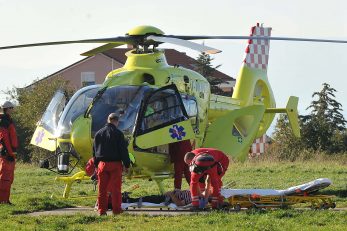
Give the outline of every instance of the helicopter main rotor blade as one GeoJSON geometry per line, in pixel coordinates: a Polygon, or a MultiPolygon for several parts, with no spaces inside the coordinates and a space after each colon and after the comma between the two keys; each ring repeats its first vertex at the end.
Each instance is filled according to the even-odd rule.
{"type": "Polygon", "coordinates": [[[214,54],[219,53],[222,51],[214,48],[188,41],[173,37],[159,36],[155,36],[151,35],[147,37],[147,40],[152,40],[157,42],[168,43],[169,43],[185,47],[202,52],[210,54],[214,54]]]}
{"type": "Polygon", "coordinates": [[[64,41],[48,42],[40,43],[24,44],[18,45],[6,46],[0,47],[0,50],[7,49],[21,48],[28,47],[44,46],[53,45],[71,44],[82,43],[117,43],[115,44],[123,43],[120,45],[125,44],[134,44],[135,42],[135,40],[133,38],[129,37],[116,37],[112,38],[93,39],[77,40],[64,41]]]}
{"type": "Polygon", "coordinates": [[[249,40],[247,39],[256,40],[254,39],[261,40],[271,40],[290,41],[297,41],[316,42],[337,43],[347,43],[347,40],[340,40],[324,39],[306,38],[286,37],[279,37],[259,36],[183,36],[167,35],[164,37],[176,38],[186,40],[196,40],[207,39],[236,40],[249,40]]]}
{"type": "Polygon", "coordinates": [[[93,56],[95,55],[111,49],[125,44],[126,43],[118,42],[119,43],[113,42],[115,43],[108,43],[104,45],[98,47],[88,51],[81,54],[79,55],[86,56],[93,56]]]}

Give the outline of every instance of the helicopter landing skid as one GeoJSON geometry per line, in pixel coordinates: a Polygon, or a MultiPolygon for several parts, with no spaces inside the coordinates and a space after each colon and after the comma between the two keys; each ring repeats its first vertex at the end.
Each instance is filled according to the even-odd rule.
{"type": "Polygon", "coordinates": [[[90,177],[86,175],[85,171],[81,171],[71,176],[60,176],[55,178],[55,181],[63,181],[65,184],[65,188],[63,194],[63,198],[68,198],[71,190],[72,183],[77,182],[79,182],[83,180],[90,180],[90,177]]]}
{"type": "Polygon", "coordinates": [[[165,192],[165,191],[163,183],[163,179],[161,178],[155,178],[154,180],[157,184],[158,187],[161,194],[164,194],[165,192]]]}

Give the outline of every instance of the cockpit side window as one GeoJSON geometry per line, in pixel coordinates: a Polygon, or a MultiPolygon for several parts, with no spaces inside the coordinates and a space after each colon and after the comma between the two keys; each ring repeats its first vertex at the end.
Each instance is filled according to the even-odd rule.
{"type": "Polygon", "coordinates": [[[60,120],[59,119],[58,129],[61,134],[66,134],[70,132],[72,123],[74,122],[76,118],[84,113],[95,96],[98,90],[99,90],[99,86],[98,85],[94,85],[89,87],[83,88],[76,92],[67,105],[60,120]]]}
{"type": "Polygon", "coordinates": [[[194,127],[198,127],[198,110],[197,103],[195,97],[187,95],[183,95],[182,93],[182,100],[185,108],[190,119],[191,123],[194,129],[194,127]]]}

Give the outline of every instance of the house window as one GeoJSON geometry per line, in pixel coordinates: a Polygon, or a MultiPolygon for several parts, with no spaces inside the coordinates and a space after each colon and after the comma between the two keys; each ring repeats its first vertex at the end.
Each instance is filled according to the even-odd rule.
{"type": "Polygon", "coordinates": [[[82,87],[92,85],[96,84],[95,83],[95,72],[81,72],[81,83],[82,87]]]}

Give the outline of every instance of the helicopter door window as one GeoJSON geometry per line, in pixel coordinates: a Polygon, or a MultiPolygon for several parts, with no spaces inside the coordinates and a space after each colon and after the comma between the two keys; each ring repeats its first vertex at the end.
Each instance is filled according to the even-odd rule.
{"type": "Polygon", "coordinates": [[[179,122],[184,120],[185,118],[182,108],[182,104],[175,90],[171,89],[166,89],[166,90],[155,92],[146,103],[142,121],[141,122],[141,133],[146,133],[170,125],[170,124],[179,122]]]}

